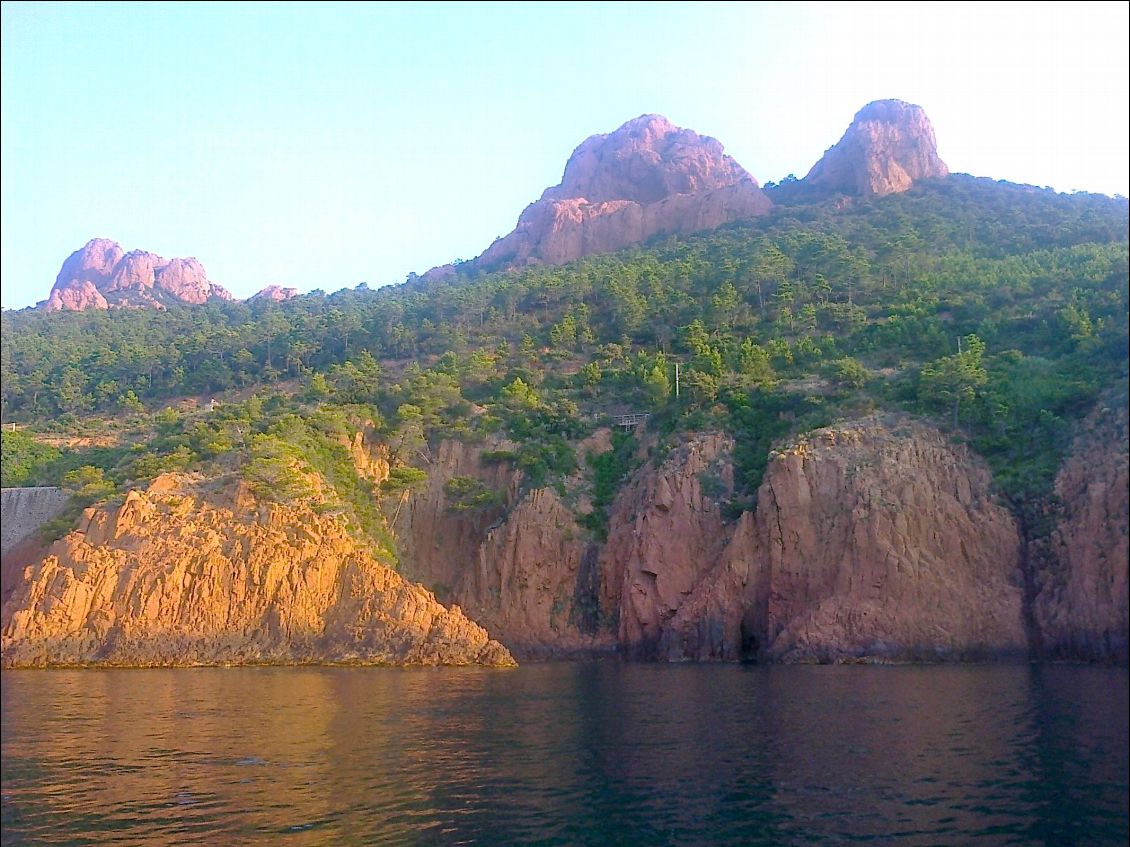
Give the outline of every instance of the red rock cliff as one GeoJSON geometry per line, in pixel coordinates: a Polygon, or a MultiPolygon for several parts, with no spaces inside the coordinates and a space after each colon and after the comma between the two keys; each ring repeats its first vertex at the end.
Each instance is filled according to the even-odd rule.
{"type": "Polygon", "coordinates": [[[630,653],[670,659],[737,659],[747,654],[778,661],[827,661],[956,658],[1025,653],[1018,535],[1012,516],[990,498],[990,479],[983,467],[932,427],[893,419],[868,418],[816,432],[772,458],[758,493],[757,514],[745,513],[734,525],[722,522],[718,501],[703,494],[703,480],[723,499],[730,472],[727,444],[716,436],[699,439],[673,453],[660,469],[644,469],[618,502],[609,543],[602,556],[606,585],[621,588],[609,600],[619,605],[621,646],[630,653]]]}
{"type": "Polygon", "coordinates": [[[758,493],[756,579],[766,586],[753,633],[764,656],[780,660],[852,659],[857,657],[940,658],[1025,654],[1018,532],[1011,514],[992,499],[989,472],[963,448],[955,447],[943,433],[924,424],[875,417],[816,431],[772,458],[758,493]]]}
{"type": "Polygon", "coordinates": [[[618,618],[620,647],[629,657],[656,657],[671,620],[716,562],[726,545],[729,534],[720,504],[733,494],[732,442],[720,434],[701,435],[676,448],[658,468],[652,462],[642,468],[616,499],[610,522],[608,541],[599,557],[604,591],[602,602],[607,618],[618,618]]]}
{"type": "MultiPolygon", "coordinates": [[[[520,657],[606,650],[615,647],[611,633],[598,627],[595,604],[599,577],[587,533],[576,524],[574,513],[553,489],[520,490],[521,475],[507,462],[483,462],[483,448],[445,440],[428,467],[428,479],[420,491],[404,496],[404,505],[386,504],[387,512],[400,515],[393,521],[401,556],[401,570],[407,575],[435,588],[442,598],[450,598],[520,657]],[[481,510],[454,511],[444,490],[451,478],[472,477],[503,496],[501,503],[481,510]]],[[[503,443],[490,445],[492,450],[508,446],[503,443]]]]}
{"type": "Polygon", "coordinates": [[[1130,518],[1128,465],[1129,459],[1126,397],[1107,397],[1088,418],[1056,480],[1056,493],[1064,509],[1052,539],[1049,559],[1038,575],[1040,586],[1034,601],[1034,616],[1038,626],[1043,649],[1048,655],[1070,658],[1128,660],[1128,525],[1130,518]]]}

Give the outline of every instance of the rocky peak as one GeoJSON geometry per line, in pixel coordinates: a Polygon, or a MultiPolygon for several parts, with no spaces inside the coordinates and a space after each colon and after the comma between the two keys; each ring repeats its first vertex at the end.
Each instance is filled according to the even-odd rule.
{"type": "Polygon", "coordinates": [[[107,286],[103,287],[104,292],[150,289],[154,288],[156,270],[163,261],[159,256],[146,251],[134,250],[124,255],[114,268],[112,276],[107,286]]]}
{"type": "Polygon", "coordinates": [[[65,261],[47,300],[40,304],[40,308],[49,311],[120,307],[164,308],[166,303],[179,301],[198,304],[206,302],[209,298],[232,299],[230,293],[209,281],[202,265],[194,258],[168,260],[147,251],[136,250],[125,253],[115,241],[99,238],[92,240],[65,261]]]}
{"type": "Polygon", "coordinates": [[[723,152],[723,146],[715,139],[672,125],[665,117],[658,115],[643,115],[623,125],[613,133],[591,136],[576,149],[568,161],[561,183],[544,191],[542,199],[559,199],[584,198],[590,203],[627,200],[642,204],[656,203],[673,194],[692,194],[733,185],[746,180],[756,187],[757,183],[741,166],[723,152]]]}
{"type": "Polygon", "coordinates": [[[265,287],[252,296],[249,300],[258,300],[262,299],[280,302],[291,299],[299,295],[298,289],[290,287],[284,287],[274,284],[265,287]]]}
{"type": "Polygon", "coordinates": [[[687,233],[714,228],[729,221],[766,214],[772,205],[754,178],[727,154],[719,141],[673,125],[661,115],[643,115],[622,125],[612,133],[593,135],[578,146],[568,161],[561,183],[548,189],[523,212],[514,231],[496,242],[475,261],[482,268],[539,263],[562,264],[593,253],[614,251],[661,233],[687,233]]]}
{"type": "Polygon", "coordinates": [[[917,180],[946,177],[950,171],[938,155],[934,130],[924,111],[920,106],[893,99],[874,101],[860,110],[840,141],[826,152],[805,177],[805,184],[827,191],[870,196],[879,196],[906,191],[917,180]]]}
{"type": "Polygon", "coordinates": [[[228,300],[232,299],[231,294],[224,289],[209,282],[204,268],[197,259],[190,257],[185,259],[179,258],[172,259],[156,270],[156,287],[188,303],[201,304],[205,302],[211,297],[228,300]]]}

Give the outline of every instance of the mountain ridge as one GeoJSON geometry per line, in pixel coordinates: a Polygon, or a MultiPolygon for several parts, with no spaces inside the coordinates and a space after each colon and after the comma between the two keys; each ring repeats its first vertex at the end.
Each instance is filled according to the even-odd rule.
{"type": "MultiPolygon", "coordinates": [[[[610,132],[593,134],[579,144],[567,160],[561,179],[522,211],[512,232],[500,237],[470,262],[437,266],[416,278],[439,279],[456,274],[540,264],[559,265],[593,254],[613,252],[663,234],[684,235],[771,213],[775,198],[786,201],[795,193],[883,195],[908,190],[917,180],[946,177],[948,169],[937,155],[933,129],[921,107],[898,100],[879,100],[866,105],[857,114],[841,140],[827,151],[797,186],[776,187],[771,196],[763,191],[757,180],[728,154],[719,140],[675,125],[661,114],[642,114],[610,132]]],[[[210,299],[232,300],[227,290],[208,281],[203,266],[194,259],[165,259],[145,251],[124,252],[116,242],[96,237],[66,260],[47,299],[37,307],[46,311],[76,311],[117,307],[164,308],[179,301],[198,305],[210,299]]],[[[295,296],[296,291],[273,285],[247,299],[264,298],[278,302],[295,296]]]]}

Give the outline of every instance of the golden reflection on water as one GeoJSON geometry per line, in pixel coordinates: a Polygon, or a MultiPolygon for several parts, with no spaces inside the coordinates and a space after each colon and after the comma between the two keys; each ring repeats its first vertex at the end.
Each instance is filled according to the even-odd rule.
{"type": "Polygon", "coordinates": [[[3,840],[5,844],[286,844],[421,843],[671,844],[938,843],[1069,843],[1082,827],[1090,844],[1126,843],[1127,683],[1126,670],[1013,666],[893,668],[823,667],[763,668],[636,665],[602,662],[531,666],[511,671],[455,669],[276,668],[13,672],[3,674],[3,840]]]}

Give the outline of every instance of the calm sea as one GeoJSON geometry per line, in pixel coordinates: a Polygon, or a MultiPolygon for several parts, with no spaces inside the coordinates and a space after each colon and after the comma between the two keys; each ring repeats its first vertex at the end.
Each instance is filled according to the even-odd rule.
{"type": "Polygon", "coordinates": [[[872,667],[780,667],[632,665],[610,662],[530,665],[517,670],[308,668],[4,672],[2,676],[2,840],[4,845],[333,845],[337,844],[758,845],[842,844],[947,845],[1126,845],[1128,838],[1128,677],[1126,669],[1067,666],[872,667]]]}

